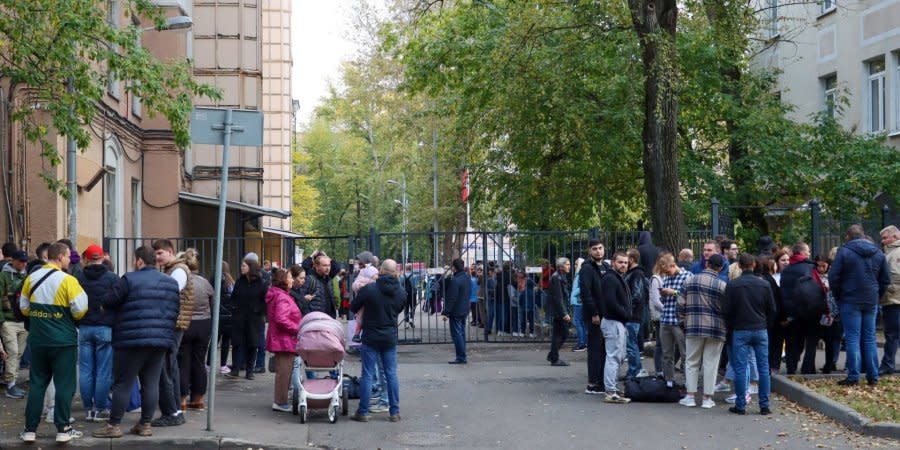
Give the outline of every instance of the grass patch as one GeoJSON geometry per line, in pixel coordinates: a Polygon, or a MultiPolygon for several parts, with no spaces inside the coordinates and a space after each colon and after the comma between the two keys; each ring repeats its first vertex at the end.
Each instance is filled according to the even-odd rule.
{"type": "Polygon", "coordinates": [[[812,389],[816,392],[851,407],[861,414],[879,422],[891,422],[900,423],[900,377],[894,376],[880,377],[877,387],[869,387],[862,378],[859,385],[851,387],[840,386],[836,384],[839,378],[828,378],[810,379],[798,376],[790,378],[812,389]]]}

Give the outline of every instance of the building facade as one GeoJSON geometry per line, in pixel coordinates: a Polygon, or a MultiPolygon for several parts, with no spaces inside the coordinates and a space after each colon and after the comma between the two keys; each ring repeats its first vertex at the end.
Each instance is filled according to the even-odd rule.
{"type": "Polygon", "coordinates": [[[753,59],[754,66],[779,70],[778,84],[782,100],[796,107],[792,119],[805,122],[815,113],[822,111],[835,114],[835,104],[842,108],[841,122],[847,129],[862,133],[882,134],[890,145],[900,148],[900,0],[825,0],[818,2],[792,2],[773,0],[760,0],[757,5],[763,20],[759,38],[763,48],[753,59]],[[846,106],[836,100],[840,97],[847,99],[846,106]]]}

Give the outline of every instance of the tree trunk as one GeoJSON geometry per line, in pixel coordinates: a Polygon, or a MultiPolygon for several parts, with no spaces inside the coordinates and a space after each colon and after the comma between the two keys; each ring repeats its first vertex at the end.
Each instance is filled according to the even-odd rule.
{"type": "Polygon", "coordinates": [[[677,102],[674,89],[676,81],[676,52],[675,45],[678,8],[675,0],[629,0],[634,28],[640,40],[642,51],[642,61],[645,71],[645,84],[644,119],[642,137],[644,178],[652,226],[656,244],[674,252],[683,247],[687,241],[686,237],[680,193],[678,156],[676,143],[677,129],[677,102]]]}

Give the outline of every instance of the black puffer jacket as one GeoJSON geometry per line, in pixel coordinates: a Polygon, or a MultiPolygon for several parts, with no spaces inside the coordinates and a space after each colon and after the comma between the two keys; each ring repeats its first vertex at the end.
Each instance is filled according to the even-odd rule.
{"type": "Polygon", "coordinates": [[[631,317],[628,321],[635,322],[642,322],[644,312],[648,305],[649,299],[649,282],[641,265],[639,265],[631,269],[625,274],[624,279],[630,291],[631,297],[631,317]]]}
{"type": "Polygon", "coordinates": [[[351,303],[350,308],[351,312],[356,313],[364,306],[362,344],[378,349],[384,349],[395,347],[398,342],[398,331],[397,318],[406,305],[406,292],[401,286],[397,278],[393,276],[382,275],[374,282],[362,288],[351,303]]]}
{"type": "Polygon", "coordinates": [[[112,292],[114,286],[119,281],[119,277],[114,273],[109,271],[105,265],[101,264],[89,264],[82,269],[76,276],[76,277],[89,299],[89,307],[88,311],[82,319],[78,322],[79,326],[104,326],[113,327],[115,320],[115,312],[102,306],[100,299],[112,292]]]}

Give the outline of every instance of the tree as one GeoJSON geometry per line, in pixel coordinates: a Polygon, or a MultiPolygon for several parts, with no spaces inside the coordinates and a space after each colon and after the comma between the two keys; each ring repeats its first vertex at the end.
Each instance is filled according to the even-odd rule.
{"type": "MultiPolygon", "coordinates": [[[[160,61],[140,44],[141,24],[117,28],[108,21],[107,2],[98,0],[0,0],[0,77],[8,78],[12,86],[27,85],[29,99],[13,105],[10,116],[15,121],[21,123],[25,137],[41,146],[42,155],[53,168],[62,162],[58,150],[48,137],[50,129],[73,138],[79,148],[85,149],[91,140],[88,126],[96,115],[111,74],[119,79],[128,80],[124,90],[140,97],[150,115],[161,114],[170,122],[176,144],[182,148],[189,145],[188,119],[192,108],[192,99],[198,97],[219,98],[219,92],[212,87],[194,82],[189,61],[160,61]],[[41,120],[38,110],[49,114],[50,124],[41,120]],[[67,82],[71,84],[72,90],[67,90],[67,82]]],[[[148,18],[160,29],[164,23],[163,11],[150,0],[122,0],[123,8],[131,16],[148,18]]],[[[68,192],[51,170],[40,173],[50,188],[65,196],[68,192]]]]}

